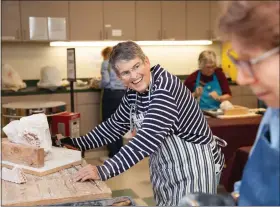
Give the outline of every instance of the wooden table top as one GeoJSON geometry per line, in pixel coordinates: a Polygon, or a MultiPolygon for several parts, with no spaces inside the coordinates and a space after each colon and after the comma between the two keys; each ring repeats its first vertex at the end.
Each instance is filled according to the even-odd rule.
{"type": "Polygon", "coordinates": [[[222,119],[210,117],[206,119],[210,127],[215,127],[232,126],[239,126],[244,125],[242,126],[249,125],[259,125],[263,116],[257,116],[255,117],[238,118],[226,119],[222,119]]]}
{"type": "Polygon", "coordinates": [[[73,167],[71,168],[65,169],[55,173],[41,177],[36,176],[28,174],[26,174],[27,179],[27,183],[23,184],[18,184],[2,180],[2,204],[6,206],[21,206],[48,205],[53,204],[74,202],[100,199],[111,198],[112,194],[110,188],[102,181],[88,182],[73,182],[71,178],[78,171],[73,167]]]}

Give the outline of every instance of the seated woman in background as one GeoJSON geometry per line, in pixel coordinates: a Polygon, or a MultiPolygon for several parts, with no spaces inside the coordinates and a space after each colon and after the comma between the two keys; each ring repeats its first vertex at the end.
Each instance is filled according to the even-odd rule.
{"type": "Polygon", "coordinates": [[[229,87],[228,82],[221,68],[217,68],[216,55],[213,51],[206,50],[200,53],[198,60],[199,64],[199,69],[187,77],[184,84],[192,93],[199,103],[201,109],[207,110],[212,109],[217,109],[222,101],[229,100],[231,97],[231,92],[229,87]]]}

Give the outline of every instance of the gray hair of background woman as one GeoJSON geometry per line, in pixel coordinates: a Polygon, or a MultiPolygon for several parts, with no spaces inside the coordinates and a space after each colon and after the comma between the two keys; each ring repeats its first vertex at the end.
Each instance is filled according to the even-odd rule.
{"type": "Polygon", "coordinates": [[[113,47],[113,49],[110,55],[109,62],[112,67],[117,74],[118,74],[118,69],[116,65],[119,61],[129,61],[134,59],[138,57],[139,58],[143,61],[145,61],[146,56],[139,45],[132,41],[125,41],[127,42],[123,42],[119,43],[113,47]]]}
{"type": "Polygon", "coordinates": [[[279,46],[280,42],[279,27],[280,21],[279,12],[279,1],[226,1],[228,2],[223,2],[222,6],[224,6],[223,12],[218,25],[219,37],[220,35],[225,42],[230,39],[234,36],[243,44],[253,48],[257,46],[263,49],[270,49],[274,47],[279,46]]]}
{"type": "Polygon", "coordinates": [[[214,52],[210,50],[206,50],[202,52],[201,52],[198,59],[199,69],[203,69],[205,66],[205,65],[209,63],[209,64],[213,64],[214,67],[218,66],[217,65],[216,55],[215,52],[214,52]]]}

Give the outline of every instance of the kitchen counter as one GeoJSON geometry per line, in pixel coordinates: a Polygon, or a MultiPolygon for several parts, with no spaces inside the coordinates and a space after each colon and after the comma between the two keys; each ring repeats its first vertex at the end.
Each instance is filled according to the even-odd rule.
{"type": "MultiPolygon", "coordinates": [[[[47,89],[42,89],[35,86],[31,86],[24,89],[19,90],[16,92],[9,90],[1,90],[1,96],[17,96],[34,95],[53,94],[66,93],[70,93],[70,87],[61,87],[54,91],[51,91],[47,89]]],[[[77,92],[99,92],[102,90],[100,89],[96,89],[87,87],[83,87],[75,88],[74,86],[74,90],[75,94],[77,92]]]]}
{"type": "MultiPolygon", "coordinates": [[[[70,93],[70,87],[61,87],[56,90],[57,91],[52,91],[45,89],[41,89],[36,86],[39,80],[25,80],[23,81],[27,84],[27,88],[23,89],[20,90],[16,92],[9,90],[1,90],[1,96],[19,96],[32,95],[51,94],[70,93]]],[[[87,86],[85,87],[74,87],[74,92],[79,92],[77,93],[84,92],[99,92],[102,90],[99,88],[90,88],[87,86]]],[[[188,75],[177,75],[177,76],[180,80],[184,81],[188,75]]],[[[230,80],[228,80],[229,85],[232,86],[237,85],[236,82],[234,82],[230,80]]],[[[79,80],[87,81],[90,79],[84,78],[83,78],[79,80]]]]}

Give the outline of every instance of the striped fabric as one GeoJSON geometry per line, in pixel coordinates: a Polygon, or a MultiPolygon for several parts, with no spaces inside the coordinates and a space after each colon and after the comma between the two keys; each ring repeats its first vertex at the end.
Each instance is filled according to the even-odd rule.
{"type": "Polygon", "coordinates": [[[215,165],[212,152],[210,145],[194,144],[190,142],[186,142],[175,135],[169,137],[161,144],[161,150],[151,155],[149,164],[150,168],[151,179],[155,200],[158,206],[177,206],[181,200],[187,193],[194,192],[201,192],[215,194],[217,189],[216,180],[215,165]]]}
{"type": "MultiPolygon", "coordinates": [[[[212,159],[212,165],[219,166],[219,170],[211,169],[217,172],[222,169],[224,160],[219,147],[215,144],[212,133],[201,110],[190,92],[177,77],[172,75],[159,65],[155,65],[151,70],[153,77],[152,93],[150,99],[148,92],[142,94],[138,94],[137,103],[137,110],[139,114],[145,114],[145,118],[135,137],[126,145],[122,147],[119,153],[112,158],[106,161],[103,166],[98,166],[98,170],[101,178],[103,180],[113,177],[123,172],[131,167],[144,158],[151,155],[150,163],[157,163],[152,166],[158,168],[160,173],[162,168],[169,169],[180,168],[180,165],[185,162],[196,167],[190,167],[190,173],[185,167],[186,176],[201,176],[199,170],[206,170],[199,166],[204,164],[207,160],[212,159]],[[163,159],[171,148],[176,153],[171,153],[173,156],[167,156],[170,160],[163,159]],[[170,148],[162,147],[169,142],[170,148]],[[192,171],[197,167],[196,172],[192,171]],[[161,158],[152,158],[156,156],[161,158]],[[153,162],[152,159],[158,159],[153,162]],[[160,156],[155,155],[160,154],[160,156]]],[[[130,116],[130,109],[136,100],[136,92],[128,89],[117,111],[106,121],[96,127],[86,135],[78,138],[72,138],[73,144],[84,150],[100,147],[121,138],[129,130],[130,116]]],[[[206,188],[202,191],[209,192],[213,192],[203,183],[190,183],[186,184],[191,191],[206,188]]]]}

